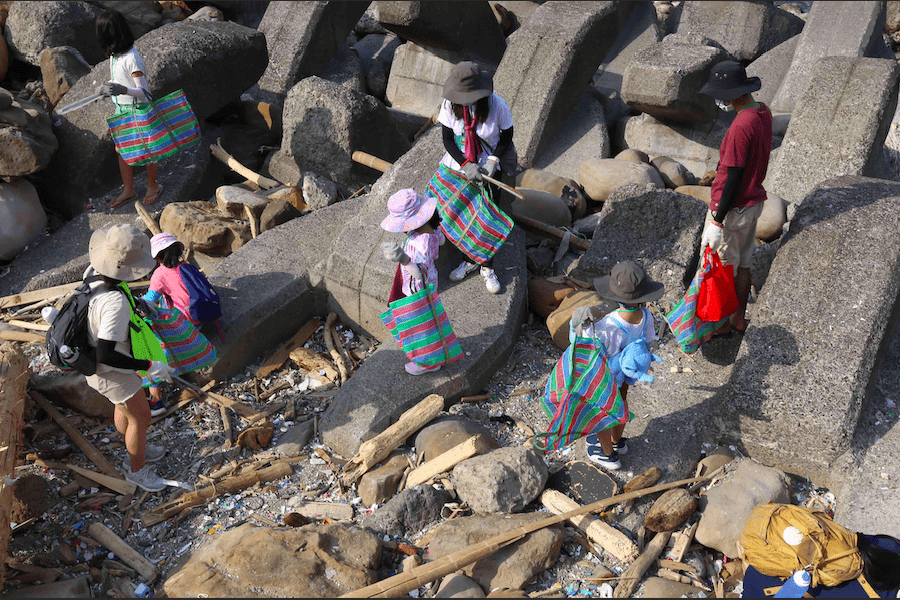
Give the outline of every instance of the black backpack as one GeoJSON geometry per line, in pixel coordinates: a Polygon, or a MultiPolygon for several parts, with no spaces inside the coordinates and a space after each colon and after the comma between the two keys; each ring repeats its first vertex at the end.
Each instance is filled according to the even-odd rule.
{"type": "Polygon", "coordinates": [[[101,276],[89,276],[75,289],[73,294],[64,304],[52,322],[46,336],[47,351],[51,364],[63,369],[73,369],[85,375],[92,375],[96,373],[97,365],[96,349],[90,345],[88,337],[88,315],[89,303],[92,296],[91,283],[101,280],[101,276]],[[61,352],[62,346],[68,346],[72,352],[65,357],[61,352]]]}

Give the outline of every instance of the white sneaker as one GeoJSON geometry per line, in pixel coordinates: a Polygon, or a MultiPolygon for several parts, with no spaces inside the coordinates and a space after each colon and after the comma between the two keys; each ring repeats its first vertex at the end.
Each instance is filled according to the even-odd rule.
{"type": "Polygon", "coordinates": [[[422,365],[414,362],[410,362],[405,365],[405,371],[411,375],[421,375],[423,374],[437,371],[441,369],[441,365],[431,366],[422,365]]]}
{"type": "Polygon", "coordinates": [[[465,261],[462,261],[458,267],[451,272],[449,277],[451,281],[457,282],[463,280],[467,275],[475,270],[479,265],[465,261]]]}
{"type": "MultiPolygon", "coordinates": [[[[145,463],[154,463],[162,459],[167,452],[167,449],[161,446],[147,444],[145,447],[145,457],[144,459],[145,463]]],[[[130,454],[126,453],[123,464],[126,470],[131,470],[131,465],[130,454]]]]}
{"type": "Polygon", "coordinates": [[[493,269],[482,267],[481,270],[481,275],[483,276],[487,290],[492,294],[499,294],[501,289],[499,281],[493,269]]]}
{"type": "Polygon", "coordinates": [[[139,471],[133,472],[130,468],[126,469],[125,477],[127,481],[136,485],[142,489],[149,492],[156,492],[165,489],[166,485],[163,479],[159,477],[150,465],[145,465],[139,471]]]}

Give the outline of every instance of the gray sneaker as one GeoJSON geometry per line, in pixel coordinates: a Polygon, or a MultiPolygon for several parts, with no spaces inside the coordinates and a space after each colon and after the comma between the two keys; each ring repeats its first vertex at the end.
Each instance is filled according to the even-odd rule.
{"type": "MultiPolygon", "coordinates": [[[[147,444],[145,447],[145,463],[154,463],[160,460],[167,453],[167,449],[161,446],[147,444]]],[[[131,464],[130,455],[126,453],[123,464],[127,470],[131,470],[131,464]]]]}
{"type": "Polygon", "coordinates": [[[126,469],[125,477],[127,481],[136,485],[142,489],[149,492],[156,492],[165,489],[166,485],[163,479],[159,477],[150,465],[145,465],[139,471],[133,472],[130,468],[126,469]]]}

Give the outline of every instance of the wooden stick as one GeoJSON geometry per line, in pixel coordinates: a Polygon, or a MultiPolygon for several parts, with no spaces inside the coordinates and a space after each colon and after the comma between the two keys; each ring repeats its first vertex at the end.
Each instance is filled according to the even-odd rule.
{"type": "Polygon", "coordinates": [[[659,568],[657,574],[660,577],[681,583],[690,584],[702,589],[705,591],[713,591],[708,587],[698,581],[685,575],[682,575],[666,568],[659,568]]]}
{"type": "Polygon", "coordinates": [[[342,354],[337,351],[335,340],[336,335],[333,329],[335,320],[337,319],[336,313],[332,312],[326,317],[324,337],[325,343],[333,362],[338,366],[341,378],[341,383],[346,382],[349,377],[349,373],[347,365],[342,354]]]}
{"type": "Polygon", "coordinates": [[[34,323],[26,321],[12,319],[8,321],[9,325],[21,328],[47,332],[50,328],[49,324],[34,323]]]}
{"type": "Polygon", "coordinates": [[[671,536],[672,532],[662,532],[656,534],[650,542],[645,550],[629,567],[623,575],[621,580],[616,587],[614,593],[614,597],[619,598],[627,598],[631,597],[638,586],[646,571],[657,560],[659,556],[665,548],[668,541],[671,536]]]}
{"type": "Polygon", "coordinates": [[[228,413],[228,409],[224,406],[220,405],[219,408],[223,424],[224,442],[225,449],[231,449],[233,445],[232,435],[233,435],[231,419],[228,413]]]}
{"type": "MultiPolygon", "coordinates": [[[[16,463],[23,435],[22,431],[26,389],[30,372],[28,358],[13,344],[3,344],[0,348],[0,557],[6,557],[12,531],[10,525],[13,500],[13,485],[6,483],[14,476],[16,463]]],[[[1,562],[0,565],[0,588],[3,587],[4,576],[1,562]]]]}
{"type": "Polygon", "coordinates": [[[693,540],[696,531],[699,525],[699,520],[692,525],[686,528],[685,531],[678,534],[678,538],[672,550],[673,560],[677,562],[681,561],[686,553],[688,548],[693,540]]]}
{"type": "MultiPolygon", "coordinates": [[[[79,281],[74,283],[64,284],[39,290],[17,294],[0,298],[0,309],[32,303],[49,299],[58,299],[72,291],[83,282],[79,281]]],[[[129,288],[133,290],[137,288],[149,286],[149,280],[147,281],[133,282],[129,282],[129,288]]]]}
{"type": "MultiPolygon", "coordinates": [[[[661,478],[662,474],[661,470],[657,467],[651,467],[627,482],[623,488],[623,492],[629,492],[648,487],[656,483],[661,478]]],[[[633,502],[628,502],[622,507],[625,514],[629,514],[633,506],[633,502]]]]}
{"type": "Polygon", "coordinates": [[[360,151],[354,151],[351,156],[352,160],[359,163],[382,172],[386,172],[392,165],[391,163],[367,153],[360,151]]]}
{"type": "Polygon", "coordinates": [[[385,458],[411,435],[435,418],[444,408],[444,398],[436,394],[431,394],[416,405],[403,413],[396,421],[384,431],[373,438],[362,443],[357,453],[344,467],[342,471],[342,478],[346,486],[355,482],[370,469],[385,458]]]}
{"type": "Polygon", "coordinates": [[[269,189],[280,186],[286,185],[278,181],[263,176],[251,170],[232,157],[221,145],[221,138],[219,138],[216,145],[210,145],[210,150],[215,157],[223,162],[234,171],[262,188],[269,189]]]}
{"type": "Polygon", "coordinates": [[[502,182],[487,175],[482,174],[482,178],[487,181],[508,192],[516,197],[520,200],[525,200],[524,196],[514,188],[509,186],[502,182]]]}
{"type": "Polygon", "coordinates": [[[15,314],[22,314],[27,313],[51,304],[56,301],[60,297],[56,296],[58,297],[48,298],[40,301],[33,304],[21,307],[15,310],[15,314]]]}
{"type": "Polygon", "coordinates": [[[156,566],[132,548],[104,524],[96,522],[89,526],[88,531],[91,536],[110,550],[122,560],[126,564],[132,567],[141,575],[151,582],[155,580],[158,575],[156,566]]]}
{"type": "MultiPolygon", "coordinates": [[[[388,578],[377,583],[346,594],[340,597],[397,597],[455,571],[494,553],[503,547],[534,531],[568,520],[581,514],[596,513],[621,502],[697,482],[701,478],[693,478],[677,481],[607,498],[582,507],[576,510],[549,517],[504,533],[421,566],[407,573],[402,573],[388,578]]],[[[655,539],[662,537],[659,552],[661,552],[671,532],[656,535],[655,539]]],[[[644,571],[658,557],[658,553],[644,568],[644,571]]],[[[421,539],[418,543],[422,548],[426,545],[421,539]]]]}
{"type": "Polygon", "coordinates": [[[209,500],[227,493],[235,493],[258,483],[267,483],[291,475],[293,471],[289,463],[278,463],[264,469],[259,469],[245,475],[230,477],[194,492],[184,494],[176,499],[160,505],[143,515],[141,521],[145,528],[168,519],[188,508],[205,503],[209,500]]]}
{"type": "Polygon", "coordinates": [[[324,383],[323,377],[319,375],[319,371],[325,371],[324,378],[331,382],[337,382],[340,375],[335,366],[330,359],[309,348],[301,347],[297,347],[290,351],[290,359],[301,368],[309,372],[310,376],[315,379],[324,383]]]}
{"type": "Polygon", "coordinates": [[[475,455],[478,451],[476,446],[477,440],[477,436],[472,436],[464,442],[455,446],[410,472],[406,482],[407,487],[411,488],[423,483],[440,474],[450,470],[459,463],[475,455]]]}
{"type": "Polygon", "coordinates": [[[250,222],[251,234],[253,239],[258,237],[259,232],[255,216],[253,215],[252,211],[248,205],[244,204],[244,211],[246,215],[250,222]]]}
{"type": "Polygon", "coordinates": [[[35,465],[47,468],[62,469],[70,470],[106,487],[121,494],[125,495],[136,492],[137,486],[122,479],[113,477],[67,463],[62,463],[40,460],[33,461],[35,465]]]}
{"type": "Polygon", "coordinates": [[[484,395],[469,396],[461,397],[459,401],[462,402],[477,402],[486,400],[490,400],[492,398],[492,394],[482,394],[484,395]]]}
{"type": "Polygon", "coordinates": [[[315,332],[323,323],[318,319],[311,319],[290,339],[286,342],[270,357],[266,360],[256,373],[256,378],[265,378],[273,371],[281,367],[289,357],[291,350],[302,346],[315,332]]]}
{"type": "MultiPolygon", "coordinates": [[[[639,554],[637,546],[624,534],[601,520],[582,514],[569,520],[574,526],[584,531],[590,541],[600,546],[612,554],[622,562],[630,562],[636,559],[639,554]]],[[[551,513],[560,514],[576,510],[580,505],[559,491],[547,488],[541,495],[540,500],[551,513]]]]}
{"type": "Polygon", "coordinates": [[[0,340],[15,342],[33,342],[42,343],[46,342],[46,336],[32,333],[6,330],[0,330],[0,340]]]}
{"type": "MultiPolygon", "coordinates": [[[[525,227],[555,236],[561,240],[564,236],[566,231],[523,215],[511,214],[513,220],[525,227]]],[[[569,243],[573,247],[583,250],[588,250],[590,246],[590,242],[579,237],[571,233],[569,243]]]]}
{"type": "Polygon", "coordinates": [[[245,419],[262,418],[263,415],[248,405],[224,396],[220,395],[199,387],[189,382],[178,376],[173,376],[173,380],[205,396],[218,405],[227,407],[233,410],[240,416],[245,419]]]}
{"type": "Polygon", "coordinates": [[[86,437],[76,428],[39,392],[35,390],[30,390],[29,395],[36,404],[41,408],[57,423],[100,471],[107,476],[122,480],[123,476],[109,460],[88,441],[86,437]]]}
{"type": "Polygon", "coordinates": [[[144,223],[154,236],[162,233],[162,231],[156,220],[151,215],[140,200],[136,200],[134,204],[136,212],[140,216],[144,223]]]}

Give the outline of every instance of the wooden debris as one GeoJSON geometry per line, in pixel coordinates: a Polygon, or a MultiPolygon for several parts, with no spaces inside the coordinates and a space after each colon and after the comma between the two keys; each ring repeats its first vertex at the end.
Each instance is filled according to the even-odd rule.
{"type": "Polygon", "coordinates": [[[354,510],[351,504],[309,501],[293,507],[295,512],[307,518],[321,520],[325,519],[332,520],[351,520],[354,515],[354,510]]]}
{"type": "Polygon", "coordinates": [[[18,327],[23,329],[27,329],[44,332],[49,331],[51,325],[47,324],[35,323],[15,319],[11,319],[6,322],[12,326],[18,327]]]}
{"type": "Polygon", "coordinates": [[[259,396],[260,401],[265,401],[278,392],[284,389],[291,388],[291,383],[284,381],[278,383],[270,388],[264,392],[259,396]]]}
{"type": "Polygon", "coordinates": [[[407,487],[411,488],[426,482],[436,476],[450,470],[459,463],[477,454],[477,436],[472,436],[462,443],[455,446],[410,472],[406,482],[407,487]]]}
{"type": "Polygon", "coordinates": [[[64,415],[57,410],[41,393],[35,390],[29,390],[29,397],[41,408],[61,427],[75,444],[102,473],[112,478],[125,479],[122,475],[110,461],[88,441],[86,437],[77,429],[71,425],[64,415]]]}
{"type": "Polygon", "coordinates": [[[134,206],[136,211],[152,234],[155,235],[162,233],[162,231],[156,220],[151,215],[140,200],[134,201],[134,206]]]}
{"type": "Polygon", "coordinates": [[[324,372],[324,378],[331,382],[338,381],[339,374],[330,360],[322,355],[308,348],[301,347],[290,350],[290,359],[302,369],[307,371],[311,377],[321,382],[325,382],[320,372],[324,372]]]}
{"type": "MultiPolygon", "coordinates": [[[[65,284],[3,297],[0,297],[0,309],[10,308],[16,306],[25,305],[50,299],[55,300],[60,299],[67,294],[71,292],[83,282],[79,281],[73,283],[65,284]]],[[[149,286],[149,280],[145,281],[129,282],[129,288],[132,290],[149,286]]]]}
{"type": "MultiPolygon", "coordinates": [[[[639,553],[636,545],[623,533],[601,520],[583,513],[569,520],[574,526],[584,531],[590,541],[606,550],[623,562],[630,562],[636,559],[639,553]]],[[[541,494],[540,499],[543,505],[551,512],[555,514],[567,513],[582,508],[579,504],[561,492],[548,488],[541,494]]]]}
{"type": "Polygon", "coordinates": [[[459,402],[478,402],[482,401],[489,400],[493,397],[492,394],[482,394],[484,395],[470,396],[465,396],[460,398],[459,402]]]}
{"type": "Polygon", "coordinates": [[[673,539],[676,540],[672,550],[673,558],[674,561],[681,561],[687,552],[687,550],[693,540],[696,531],[699,525],[699,520],[692,525],[686,528],[684,532],[680,532],[673,535],[673,539]]]}
{"type": "Polygon", "coordinates": [[[234,400],[199,387],[178,376],[173,376],[173,380],[177,381],[178,383],[187,387],[212,400],[215,404],[229,408],[246,420],[252,419],[257,420],[266,416],[258,412],[250,406],[234,400]]]}
{"type": "Polygon", "coordinates": [[[16,342],[31,342],[42,343],[46,342],[46,336],[27,332],[7,330],[0,330],[0,340],[16,342]]]}
{"type": "Polygon", "coordinates": [[[132,493],[136,490],[136,486],[126,481],[122,478],[113,477],[87,469],[66,463],[60,463],[40,460],[36,460],[34,464],[43,467],[57,469],[67,469],[75,472],[120,494],[125,494],[132,493]]]}
{"type": "Polygon", "coordinates": [[[392,165],[391,163],[367,153],[357,150],[352,153],[351,157],[353,161],[377,170],[383,173],[387,171],[392,165]]]}
{"type": "MultiPolygon", "coordinates": [[[[270,527],[279,527],[280,525],[276,522],[260,514],[255,512],[251,512],[249,516],[270,527]]],[[[288,522],[288,516],[291,514],[297,514],[295,513],[288,513],[290,514],[285,516],[285,524],[291,525],[288,522]]]]}
{"type": "Polygon", "coordinates": [[[271,355],[256,372],[256,378],[262,378],[267,377],[270,373],[280,368],[289,357],[291,350],[302,346],[315,332],[322,324],[319,319],[311,319],[290,339],[271,355]]]}
{"type": "Polygon", "coordinates": [[[373,438],[362,443],[356,455],[345,465],[341,476],[345,485],[349,485],[356,482],[361,476],[384,459],[410,436],[432,420],[444,409],[444,398],[436,394],[431,394],[416,405],[402,414],[396,421],[384,431],[373,438]]]}
{"type": "Polygon", "coordinates": [[[644,551],[629,567],[625,572],[615,589],[614,593],[614,597],[619,598],[629,598],[637,588],[647,569],[654,563],[665,548],[666,544],[671,536],[671,532],[662,532],[656,534],[644,551]]]}
{"type": "Polygon", "coordinates": [[[682,575],[666,568],[660,568],[657,573],[658,576],[673,581],[693,585],[706,591],[712,591],[710,587],[705,586],[696,580],[685,575],[682,575]]]}
{"type": "Polygon", "coordinates": [[[694,575],[698,575],[697,570],[692,566],[683,562],[666,559],[659,559],[657,563],[659,567],[669,569],[675,571],[683,571],[688,572],[694,575]]]}
{"type": "MultiPolygon", "coordinates": [[[[657,467],[651,467],[625,484],[623,491],[627,493],[648,487],[655,484],[661,478],[662,474],[661,470],[657,467]]],[[[623,507],[624,514],[629,514],[633,506],[633,502],[628,502],[623,507]]]]}
{"type": "Polygon", "coordinates": [[[324,339],[332,360],[337,366],[339,370],[342,383],[346,382],[349,377],[349,370],[344,356],[337,350],[337,346],[342,348],[334,330],[334,323],[337,318],[336,313],[332,312],[327,315],[325,324],[324,339]]]}
{"type": "MultiPolygon", "coordinates": [[[[2,344],[0,348],[0,557],[6,557],[11,532],[10,527],[10,519],[13,500],[13,486],[7,483],[14,475],[19,448],[22,441],[23,420],[25,395],[30,371],[29,362],[25,355],[13,344],[2,344]]],[[[0,567],[0,588],[3,588],[3,571],[0,567]]]]}
{"type": "Polygon", "coordinates": [[[668,491],[655,501],[645,518],[645,524],[648,529],[656,532],[665,531],[672,531],[687,520],[695,511],[697,507],[697,500],[689,491],[680,488],[668,491]]]}
{"type": "Polygon", "coordinates": [[[132,548],[104,524],[96,522],[89,526],[88,531],[97,541],[110,550],[126,564],[132,567],[141,575],[151,582],[155,580],[158,575],[156,566],[132,548]]]}
{"type": "Polygon", "coordinates": [[[274,423],[267,420],[264,424],[247,428],[239,434],[235,443],[236,447],[248,447],[254,450],[260,450],[266,447],[270,443],[274,433],[274,423]]]}
{"type": "Polygon", "coordinates": [[[75,512],[88,512],[107,504],[116,498],[116,494],[108,492],[99,492],[86,498],[77,504],[74,509],[75,512]]]}
{"type": "MultiPolygon", "coordinates": [[[[523,215],[511,214],[511,216],[516,223],[522,225],[524,228],[538,231],[549,234],[560,239],[564,237],[567,232],[564,230],[523,215]]],[[[583,250],[587,250],[590,246],[590,241],[581,238],[576,235],[570,235],[569,240],[570,246],[583,250]]]]}
{"type": "Polygon", "coordinates": [[[249,205],[243,205],[245,214],[248,219],[250,224],[251,234],[252,238],[255,239],[259,236],[259,227],[257,224],[256,218],[254,215],[249,205]]]}
{"type": "Polygon", "coordinates": [[[262,188],[269,189],[284,185],[284,184],[271,178],[265,177],[253,171],[242,164],[230,155],[221,145],[221,139],[220,137],[215,145],[210,144],[210,150],[215,157],[226,164],[230,168],[237,173],[262,188]]]}
{"type": "Polygon", "coordinates": [[[232,448],[233,444],[233,430],[230,416],[226,407],[219,405],[221,420],[222,418],[224,440],[223,444],[226,449],[232,448]]]}
{"type": "Polygon", "coordinates": [[[203,504],[212,499],[227,493],[232,494],[247,488],[258,483],[266,483],[291,475],[293,471],[289,463],[277,463],[267,468],[256,470],[245,475],[230,477],[194,492],[184,494],[175,499],[160,505],[144,514],[141,519],[142,524],[147,527],[168,519],[191,507],[203,504]]]}

